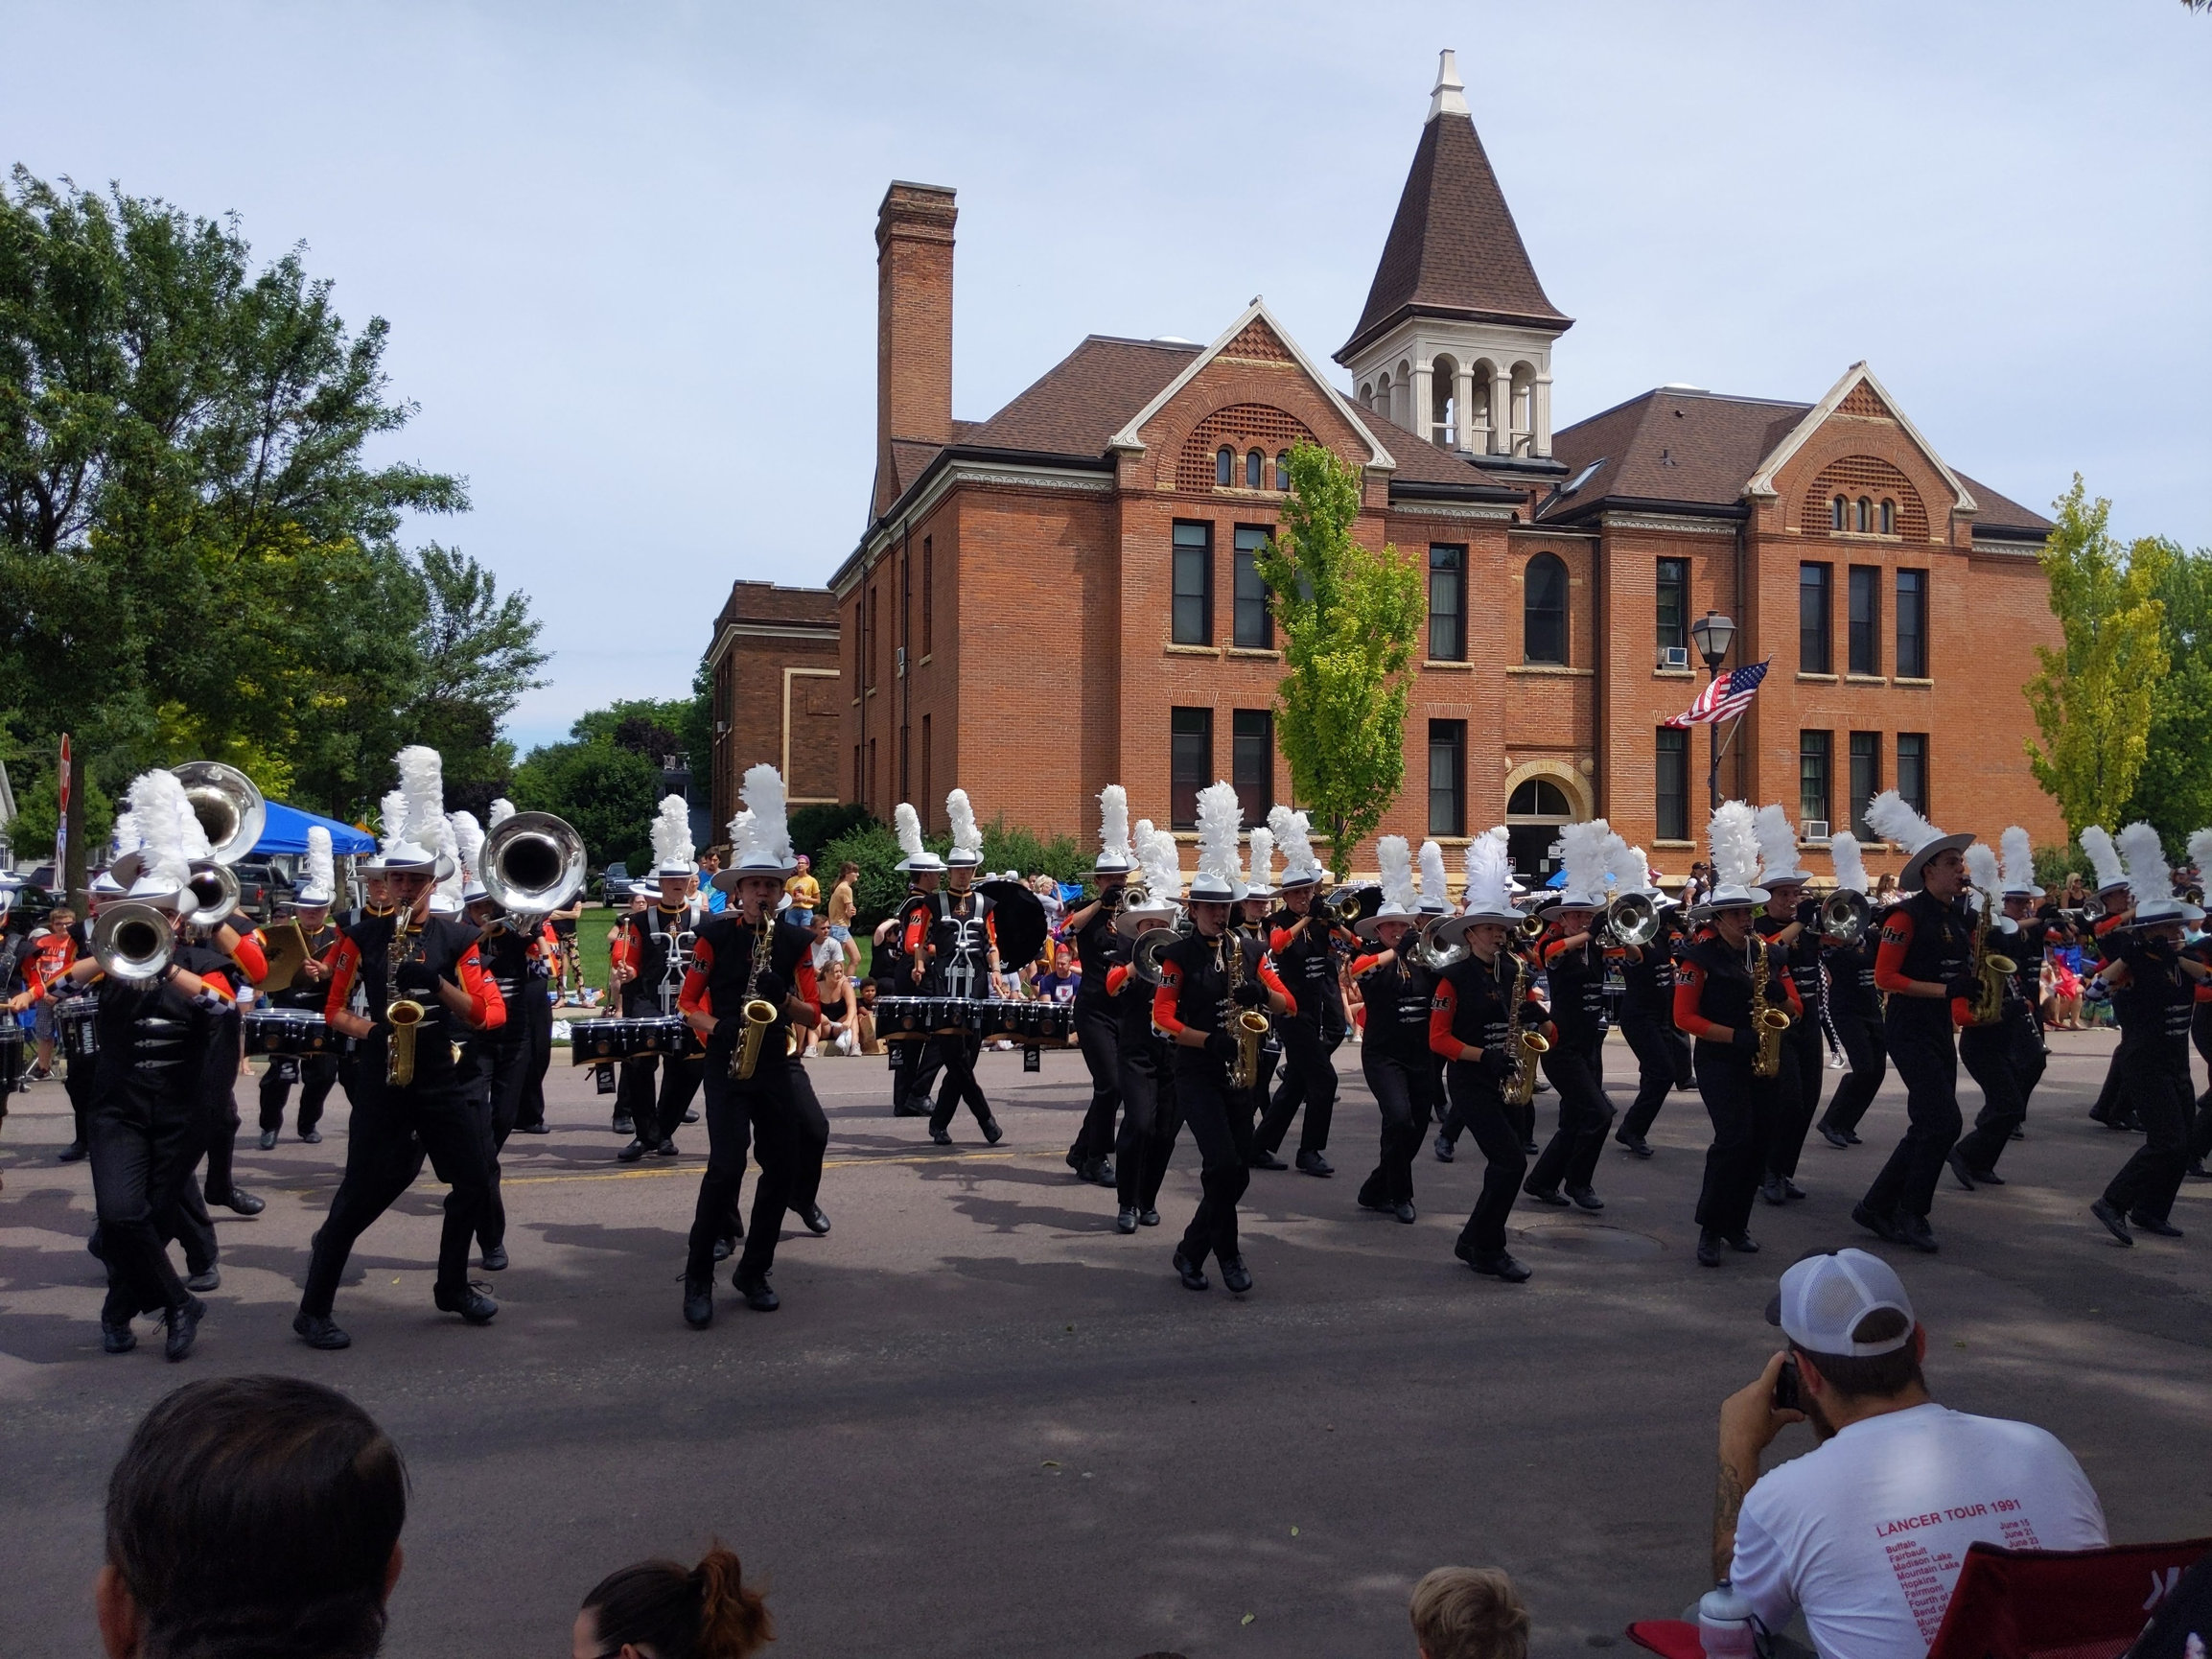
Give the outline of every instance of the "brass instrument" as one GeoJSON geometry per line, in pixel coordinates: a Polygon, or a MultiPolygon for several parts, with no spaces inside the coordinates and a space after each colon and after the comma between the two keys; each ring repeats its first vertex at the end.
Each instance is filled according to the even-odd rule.
{"type": "Polygon", "coordinates": [[[1136,940],[1131,958],[1131,970],[1135,976],[1156,989],[1164,983],[1164,975],[1159,959],[1162,952],[1174,945],[1181,935],[1175,926],[1159,925],[1145,930],[1136,940]]]}
{"type": "Polygon", "coordinates": [[[1532,940],[1540,938],[1548,930],[1549,924],[1538,914],[1531,912],[1520,923],[1517,930],[1522,938],[1532,940]]]}
{"type": "Polygon", "coordinates": [[[1117,917],[1129,909],[1144,906],[1150,902],[1149,889],[1142,881],[1127,881],[1121,886],[1102,894],[1097,901],[1105,906],[1108,916],[1117,917]]]}
{"type": "Polygon", "coordinates": [[[1508,995],[1505,1047],[1513,1065],[1502,1093],[1504,1103],[1518,1108],[1531,1105],[1539,1071],[1539,1057],[1549,1050],[1550,1042],[1541,1032],[1525,1029],[1521,1018],[1525,972],[1517,957],[1504,955],[1514,968],[1508,995]]]}
{"type": "Polygon", "coordinates": [[[212,859],[201,859],[191,862],[187,887],[197,907],[188,919],[193,924],[212,930],[229,923],[236,912],[242,894],[241,883],[229,868],[212,859]]]}
{"type": "Polygon", "coordinates": [[[245,856],[260,839],[267,821],[267,803],[261,791],[243,771],[217,760],[189,761],[172,769],[210,843],[212,862],[227,866],[245,856]]]}
{"type": "Polygon", "coordinates": [[[389,1087],[404,1088],[411,1085],[415,1076],[417,1030],[428,1012],[421,1001],[401,995],[397,977],[402,968],[420,958],[421,932],[411,927],[412,911],[405,908],[396,913],[392,934],[386,947],[386,1022],[390,1029],[385,1081],[389,1087]]]}
{"type": "Polygon", "coordinates": [[[175,952],[175,933],[168,915],[151,904],[120,900],[102,905],[91,935],[91,949],[103,971],[110,978],[126,984],[146,986],[165,975],[175,952]]]}
{"type": "Polygon", "coordinates": [[[1867,896],[1852,889],[1839,888],[1823,901],[1819,915],[1819,926],[1822,936],[1830,943],[1846,946],[1854,945],[1862,938],[1874,916],[1874,907],[1867,896]]]}
{"type": "Polygon", "coordinates": [[[2005,981],[2016,972],[2017,965],[2013,959],[1991,950],[1988,942],[1996,901],[1993,895],[1984,893],[1974,932],[1971,971],[1978,983],[1968,1009],[1969,1023],[1986,1027],[2001,1019],[2005,981]]]}
{"type": "Polygon", "coordinates": [[[1349,927],[1364,915],[1364,894],[1372,890],[1357,886],[1342,886],[1314,900],[1313,913],[1334,926],[1349,927]]]}
{"type": "Polygon", "coordinates": [[[1234,996],[1244,981],[1244,959],[1243,937],[1233,929],[1225,929],[1218,946],[1225,961],[1225,989],[1222,1015],[1236,1042],[1236,1058],[1229,1069],[1228,1083],[1231,1090],[1249,1090],[1258,1075],[1260,1044],[1271,1029],[1268,1016],[1256,1009],[1238,1007],[1234,996]]]}
{"type": "Polygon", "coordinates": [[[562,818],[544,812],[519,812],[490,830],[477,859],[486,895],[507,914],[502,921],[519,932],[533,933],[544,919],[564,908],[582,890],[586,877],[586,847],[579,833],[562,818]]]}
{"type": "Polygon", "coordinates": [[[1769,1004],[1766,993],[1771,977],[1770,946],[1754,930],[1750,941],[1754,953],[1752,968],[1752,1021],[1758,1038],[1753,1067],[1754,1076],[1767,1080],[1779,1076],[1781,1063],[1781,1039],[1793,1020],[1787,1010],[1769,1004]]]}
{"type": "Polygon", "coordinates": [[[1413,963],[1432,973],[1442,973],[1472,954],[1465,939],[1472,923],[1466,916],[1447,914],[1430,919],[1422,923],[1401,953],[1413,963]]]}
{"type": "Polygon", "coordinates": [[[759,922],[755,926],[745,996],[740,1015],[743,1025],[741,1040],[732,1059],[730,1076],[734,1081],[747,1081],[754,1075],[767,1033],[777,1019],[778,1008],[758,994],[760,980],[768,963],[775,914],[772,905],[763,904],[759,922]]]}
{"type": "Polygon", "coordinates": [[[1642,893],[1628,891],[1614,898],[1603,912],[1597,926],[1599,937],[1605,943],[1613,946],[1642,947],[1656,939],[1661,929],[1661,915],[1652,900],[1642,893]]]}

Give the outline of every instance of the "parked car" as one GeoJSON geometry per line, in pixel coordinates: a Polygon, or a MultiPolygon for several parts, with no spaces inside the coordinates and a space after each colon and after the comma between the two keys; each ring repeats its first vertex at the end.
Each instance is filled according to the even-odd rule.
{"type": "Polygon", "coordinates": [[[230,867],[241,884],[240,910],[256,923],[265,923],[270,921],[280,909],[290,909],[295,885],[287,871],[271,860],[246,858],[230,867]]]}
{"type": "Polygon", "coordinates": [[[604,868],[600,879],[600,891],[601,902],[612,907],[622,908],[628,904],[631,896],[629,890],[632,879],[624,862],[615,861],[604,868]]]}

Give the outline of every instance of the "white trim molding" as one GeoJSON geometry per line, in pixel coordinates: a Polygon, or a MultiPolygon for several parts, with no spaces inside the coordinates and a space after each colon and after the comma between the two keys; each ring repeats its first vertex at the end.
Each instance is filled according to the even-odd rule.
{"type": "Polygon", "coordinates": [[[1862,384],[1869,387],[1954,494],[1954,511],[1971,516],[1980,510],[1973,497],[1893,399],[1864,361],[1854,363],[1764,460],[1744,488],[1744,495],[1766,502],[1780,499],[1775,481],[1777,474],[1839,409],[1851,392],[1862,384]]]}
{"type": "Polygon", "coordinates": [[[831,591],[840,601],[849,595],[887,548],[931,513],[952,490],[962,485],[1055,490],[1079,494],[1113,494],[1119,487],[1113,475],[1091,468],[1059,469],[1040,465],[969,460],[949,465],[936,475],[929,487],[893,523],[883,523],[866,538],[849,558],[831,591]]]}
{"type": "Polygon", "coordinates": [[[1607,531],[1618,529],[1716,536],[1733,536],[1738,527],[1735,521],[1702,518],[1619,513],[1605,513],[1600,520],[1607,531]]]}

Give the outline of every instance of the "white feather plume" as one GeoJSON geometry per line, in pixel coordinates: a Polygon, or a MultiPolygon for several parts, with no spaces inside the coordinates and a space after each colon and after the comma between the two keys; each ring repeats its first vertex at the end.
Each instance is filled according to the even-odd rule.
{"type": "Polygon", "coordinates": [[[732,820],[731,828],[734,866],[754,865],[789,868],[795,861],[788,832],[785,785],[775,766],[760,762],[745,771],[739,790],[746,811],[732,820]]]}
{"type": "Polygon", "coordinates": [[[983,843],[983,836],[968,796],[963,788],[953,788],[946,798],[946,809],[954,852],[980,855],[983,843]]]}
{"type": "Polygon", "coordinates": [[[1432,838],[1423,842],[1417,853],[1419,875],[1419,897],[1422,904],[1432,906],[1449,906],[1447,871],[1442,849],[1432,838]]]}
{"type": "Polygon", "coordinates": [[[1606,841],[1612,830],[1607,821],[1600,819],[1562,826],[1562,867],[1565,871],[1564,895],[1602,900],[1605,891],[1606,841]]]}
{"type": "Polygon", "coordinates": [[[1178,898],[1182,890],[1179,848],[1172,832],[1156,830],[1151,820],[1138,820],[1134,830],[1134,848],[1145,884],[1154,900],[1178,898]]]}
{"type": "Polygon", "coordinates": [[[682,796],[671,793],[663,799],[651,828],[651,839],[656,869],[688,864],[692,862],[694,848],[690,833],[688,806],[682,796]]]}
{"type": "Polygon", "coordinates": [[[1464,910],[1504,915],[1512,910],[1511,876],[1508,866],[1507,838],[1500,829],[1472,837],[1462,856],[1466,883],[1463,899],[1464,910]]]}
{"type": "Polygon", "coordinates": [[[484,830],[474,815],[464,810],[448,814],[464,881],[480,878],[481,867],[481,852],[485,837],[484,830]]]}
{"type": "Polygon", "coordinates": [[[1966,849],[1964,859],[1968,880],[1977,895],[1994,898],[2000,897],[2001,876],[1996,853],[1985,843],[1977,842],[1966,849]]]}
{"type": "Polygon", "coordinates": [[[1885,840],[1902,847],[1909,856],[1944,835],[1944,831],[1905,803],[1896,790],[1890,789],[1876,794],[1868,804],[1865,816],[1871,830],[1885,840]]]}
{"type": "Polygon", "coordinates": [[[912,805],[901,802],[895,808],[895,833],[900,847],[903,859],[910,861],[920,857],[925,851],[922,829],[917,810],[912,805]]]}
{"type": "Polygon", "coordinates": [[[1249,862],[1248,881],[1255,886],[1271,886],[1274,838],[1271,830],[1264,825],[1253,827],[1246,834],[1249,862]]]}
{"type": "Polygon", "coordinates": [[[1378,839],[1377,852],[1383,900],[1409,912],[1414,908],[1416,898],[1414,889],[1411,848],[1406,836],[1385,835],[1378,839]]]}
{"type": "Polygon", "coordinates": [[[304,867],[306,878],[300,896],[304,900],[309,895],[317,896],[324,903],[333,900],[336,895],[335,867],[332,839],[329,830],[318,824],[308,830],[304,867]]]}
{"type": "Polygon", "coordinates": [[[1784,808],[1781,805],[1769,804],[1759,807],[1755,815],[1754,826],[1760,852],[1762,881],[1797,869],[1797,835],[1784,808]]]}
{"type": "Polygon", "coordinates": [[[2196,867],[2200,883],[2212,878],[2212,829],[2201,829],[2192,833],[2188,841],[2189,861],[2196,867]]]}
{"type": "Polygon", "coordinates": [[[428,851],[434,851],[445,817],[441,757],[435,749],[423,745],[409,745],[401,750],[396,757],[405,802],[403,839],[428,851]]]}
{"type": "Polygon", "coordinates": [[[495,829],[508,818],[515,815],[517,809],[511,800],[504,797],[499,797],[492,801],[488,809],[487,829],[495,829]]]}
{"type": "Polygon", "coordinates": [[[407,809],[407,796],[404,789],[396,788],[383,795],[380,806],[380,821],[379,838],[381,850],[387,853],[404,838],[407,809]]]}
{"type": "Polygon", "coordinates": [[[1608,840],[1608,872],[1612,878],[1616,894],[1645,891],[1650,887],[1648,860],[1643,849],[1628,845],[1623,838],[1616,834],[1608,840]]]}
{"type": "Polygon", "coordinates": [[[189,862],[195,856],[205,856],[204,851],[195,853],[188,843],[187,826],[198,832],[201,849],[207,845],[179,780],[165,768],[140,774],[127,793],[127,809],[132,822],[140,859],[137,880],[151,880],[174,890],[182,888],[190,877],[189,862]]]}
{"type": "Polygon", "coordinates": [[[2099,891],[2117,885],[2129,879],[2121,854],[2108,831],[2102,827],[2092,825],[2083,830],[2079,837],[2081,845],[2091,860],[2094,873],[2094,888],[2099,891]]]}
{"type": "MultiPolygon", "coordinates": [[[[436,881],[433,898],[441,912],[457,914],[461,908],[465,881],[463,865],[455,827],[446,815],[441,813],[431,823],[429,836],[417,843],[447,861],[448,874],[436,881]]],[[[410,823],[410,837],[414,829],[410,823]]]]}
{"type": "Polygon", "coordinates": [[[1747,888],[1754,886],[1758,866],[1758,846],[1753,809],[1744,802],[1731,800],[1712,810],[1708,833],[1716,886],[1747,888]]]}
{"type": "Polygon", "coordinates": [[[1127,793],[1123,785],[1115,783],[1105,786],[1099,796],[1101,818],[1100,845],[1102,855],[1119,854],[1126,860],[1132,856],[1127,793]]]}
{"type": "Polygon", "coordinates": [[[1200,878],[1212,878],[1234,889],[1239,880],[1239,843],[1242,812],[1233,784],[1219,781],[1200,790],[1197,801],[1198,870],[1200,878]]]}
{"type": "Polygon", "coordinates": [[[1869,892],[1869,882],[1860,843],[1852,832],[1848,830],[1837,830],[1831,837],[1830,850],[1838,888],[1865,894],[1869,892]]]}
{"type": "Polygon", "coordinates": [[[2124,828],[2114,839],[2125,869],[2134,907],[2139,908],[2154,900],[2170,900],[2174,896],[2171,873],[2156,830],[2146,822],[2139,821],[2124,828]]]}
{"type": "Polygon", "coordinates": [[[1270,809],[1268,822],[1284,860],[1284,881],[1288,883],[1300,878],[1318,877],[1320,867],[1312,848],[1308,814],[1279,804],[1270,809]]]}
{"type": "Polygon", "coordinates": [[[2009,887],[2030,887],[2035,885],[2033,847],[2028,831],[2021,826],[2012,826],[2003,830],[2000,839],[2002,883],[2009,887]]]}

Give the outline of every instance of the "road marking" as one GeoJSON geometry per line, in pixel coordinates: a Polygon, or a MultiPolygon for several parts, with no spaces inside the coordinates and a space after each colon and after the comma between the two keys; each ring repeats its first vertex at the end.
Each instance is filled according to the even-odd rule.
{"type": "MultiPolygon", "coordinates": [[[[977,1161],[1001,1161],[1023,1157],[1052,1157],[1050,1151],[1007,1152],[987,1152],[964,1154],[863,1156],[844,1158],[825,1158],[824,1169],[896,1164],[940,1164],[977,1161]]],[[[580,1181],[622,1180],[660,1178],[701,1173],[704,1166],[674,1165],[653,1168],[516,1177],[501,1175],[501,1187],[580,1181]]]]}

